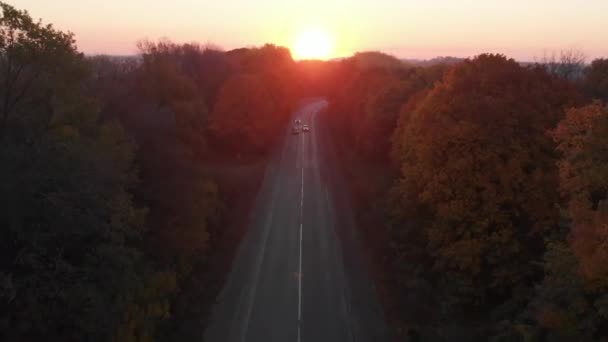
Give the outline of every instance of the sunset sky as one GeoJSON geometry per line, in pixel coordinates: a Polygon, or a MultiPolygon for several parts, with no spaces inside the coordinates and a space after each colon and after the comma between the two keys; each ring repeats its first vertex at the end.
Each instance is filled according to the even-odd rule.
{"type": "Polygon", "coordinates": [[[271,0],[103,0],[7,0],[17,8],[27,9],[34,18],[41,18],[61,29],[75,32],[80,50],[90,54],[132,54],[136,52],[135,43],[142,38],[155,39],[163,37],[179,42],[195,41],[217,45],[225,49],[262,44],[268,42],[293,48],[301,34],[312,30],[323,32],[332,43],[332,57],[345,56],[357,51],[380,50],[400,57],[415,58],[431,58],[437,56],[470,56],[485,52],[499,52],[520,60],[532,60],[547,51],[577,48],[590,57],[608,56],[608,0],[487,0],[483,1],[463,0],[311,0],[303,1],[271,0]]]}

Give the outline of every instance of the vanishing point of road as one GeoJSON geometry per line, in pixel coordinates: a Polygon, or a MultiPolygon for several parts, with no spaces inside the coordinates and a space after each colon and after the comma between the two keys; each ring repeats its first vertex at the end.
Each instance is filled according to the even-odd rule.
{"type": "Polygon", "coordinates": [[[238,250],[224,288],[218,297],[205,336],[205,342],[294,342],[389,341],[388,331],[359,247],[353,216],[343,183],[338,173],[328,131],[320,117],[328,102],[321,100],[302,105],[292,116],[292,123],[297,119],[310,126],[310,133],[291,134],[291,127],[286,127],[282,143],[268,166],[249,221],[249,229],[238,250]]]}

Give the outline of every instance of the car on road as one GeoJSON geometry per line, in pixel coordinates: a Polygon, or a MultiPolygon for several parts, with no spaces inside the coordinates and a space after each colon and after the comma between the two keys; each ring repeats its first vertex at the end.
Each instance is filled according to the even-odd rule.
{"type": "Polygon", "coordinates": [[[292,134],[299,134],[299,128],[296,126],[292,128],[292,134]]]}
{"type": "Polygon", "coordinates": [[[309,126],[306,124],[304,126],[303,124],[302,131],[303,132],[309,132],[310,130],[309,126]]]}

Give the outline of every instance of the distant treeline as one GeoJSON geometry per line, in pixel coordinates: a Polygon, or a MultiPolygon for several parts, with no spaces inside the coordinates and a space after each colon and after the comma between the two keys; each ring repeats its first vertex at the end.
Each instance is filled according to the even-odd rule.
{"type": "Polygon", "coordinates": [[[359,219],[365,240],[373,243],[376,268],[380,269],[386,311],[400,339],[427,341],[600,341],[608,339],[608,106],[608,59],[599,59],[584,67],[581,77],[570,72],[581,66],[580,60],[568,58],[524,66],[501,55],[485,54],[459,62],[422,67],[407,66],[382,53],[363,53],[327,66],[330,108],[328,116],[358,204],[359,219]]]}

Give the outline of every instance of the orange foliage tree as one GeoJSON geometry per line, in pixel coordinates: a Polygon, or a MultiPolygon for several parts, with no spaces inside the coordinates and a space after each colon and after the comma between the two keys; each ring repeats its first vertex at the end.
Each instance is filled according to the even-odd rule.
{"type": "Polygon", "coordinates": [[[257,75],[238,75],[228,80],[221,89],[218,101],[211,116],[210,130],[215,140],[220,143],[226,149],[233,152],[263,152],[277,137],[278,129],[284,121],[282,116],[287,117],[278,112],[278,107],[272,95],[267,89],[261,77],[257,75]]]}
{"type": "MultiPolygon", "coordinates": [[[[388,86],[396,83],[399,79],[396,68],[387,68],[384,63],[376,66],[371,62],[379,62],[375,60],[368,61],[369,57],[368,55],[359,54],[354,57],[342,62],[340,66],[341,78],[342,84],[338,85],[336,93],[330,95],[330,110],[332,113],[332,125],[336,127],[336,132],[340,134],[342,139],[349,144],[359,145],[361,141],[360,137],[365,126],[364,122],[366,106],[367,102],[388,86]],[[361,62],[362,58],[366,62],[361,62]]],[[[381,57],[380,62],[385,62],[381,57]]]]}
{"type": "Polygon", "coordinates": [[[220,150],[240,154],[257,154],[266,152],[281,133],[295,102],[295,96],[293,82],[295,64],[288,49],[271,45],[266,45],[260,48],[234,50],[227,53],[234,71],[234,75],[225,81],[221,88],[209,120],[209,131],[215,147],[220,150]]]}
{"type": "Polygon", "coordinates": [[[558,161],[561,194],[565,204],[565,211],[569,224],[569,232],[551,242],[545,260],[545,278],[533,306],[533,315],[546,333],[549,339],[595,341],[608,334],[608,320],[606,315],[608,304],[605,294],[608,289],[608,209],[606,201],[608,190],[608,108],[600,101],[586,106],[569,110],[564,118],[552,133],[562,158],[558,161]]]}
{"type": "Polygon", "coordinates": [[[419,101],[395,137],[396,150],[394,154],[401,167],[401,176],[393,189],[393,221],[391,226],[396,254],[403,265],[414,262],[417,266],[403,267],[402,272],[411,272],[433,281],[438,296],[448,312],[454,309],[494,309],[501,313],[501,305],[516,302],[528,293],[532,283],[539,278],[538,265],[544,250],[543,236],[555,227],[559,217],[556,207],[558,176],[554,161],[553,142],[545,132],[557,123],[569,97],[562,85],[541,70],[524,68],[515,61],[502,56],[485,54],[464,62],[450,70],[443,79],[419,101]]]}

